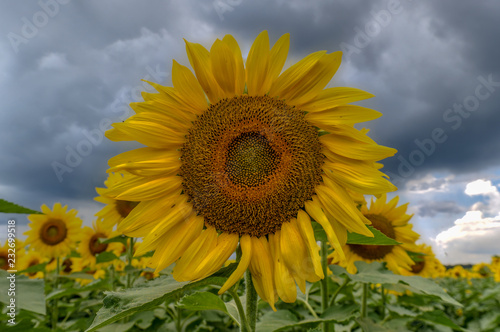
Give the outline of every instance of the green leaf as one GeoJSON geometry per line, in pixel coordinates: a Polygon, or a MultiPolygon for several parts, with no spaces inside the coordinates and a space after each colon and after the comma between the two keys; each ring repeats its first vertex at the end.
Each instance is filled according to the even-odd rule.
{"type": "Polygon", "coordinates": [[[0,302],[11,304],[11,298],[15,299],[16,310],[21,309],[27,310],[44,315],[46,314],[46,309],[44,289],[44,281],[40,279],[30,279],[26,276],[11,274],[4,270],[0,270],[0,302]],[[6,278],[14,275],[16,278],[6,278]],[[14,287],[10,287],[15,280],[14,287]],[[12,294],[13,291],[16,294],[12,294]]]}
{"type": "Polygon", "coordinates": [[[370,245],[397,245],[401,243],[393,239],[388,237],[380,231],[369,225],[367,225],[371,232],[373,233],[374,237],[368,237],[360,234],[348,232],[347,244],[370,245]]]}
{"type": "Polygon", "coordinates": [[[386,304],[385,306],[390,312],[395,313],[400,316],[416,317],[418,314],[401,306],[386,304]]]}
{"type": "Polygon", "coordinates": [[[113,252],[109,251],[105,251],[96,255],[96,262],[97,264],[102,263],[104,263],[116,260],[118,258],[113,252]]]}
{"type": "Polygon", "coordinates": [[[377,324],[369,318],[357,318],[356,320],[359,324],[364,332],[385,332],[394,331],[390,329],[389,329],[378,324],[377,324]]]}
{"type": "Polygon", "coordinates": [[[297,317],[294,314],[287,310],[280,310],[276,312],[269,312],[264,315],[256,327],[256,331],[263,332],[281,331],[290,329],[291,328],[296,328],[301,331],[305,330],[308,328],[313,328],[323,322],[343,322],[353,318],[359,306],[353,304],[340,307],[329,307],[321,317],[317,319],[310,319],[298,321],[297,317]]]}
{"type": "Polygon", "coordinates": [[[227,314],[240,326],[239,315],[235,315],[234,310],[228,310],[227,305],[220,297],[212,293],[208,292],[198,292],[186,296],[181,299],[177,305],[178,307],[189,310],[217,310],[223,312],[227,314]]]}
{"type": "Polygon", "coordinates": [[[350,274],[343,268],[337,265],[330,265],[329,268],[335,275],[345,274],[352,280],[356,282],[390,285],[395,285],[403,287],[406,290],[419,294],[425,294],[431,296],[436,296],[444,301],[457,306],[462,306],[462,305],[445,292],[443,288],[438,285],[433,281],[429,279],[416,276],[408,276],[396,275],[389,271],[383,268],[382,264],[378,262],[367,263],[362,261],[355,262],[358,272],[357,274],[350,274]]]}
{"type": "Polygon", "coordinates": [[[127,246],[127,244],[129,237],[123,235],[119,235],[117,236],[112,238],[106,239],[108,238],[100,238],[98,239],[100,243],[106,244],[113,243],[117,243],[115,242],[121,243],[126,246],[127,246]]]}
{"type": "Polygon", "coordinates": [[[43,214],[39,211],[33,210],[16,204],[11,202],[9,202],[3,199],[0,199],[0,213],[8,213],[29,214],[43,214]]]}
{"type": "Polygon", "coordinates": [[[45,266],[49,263],[40,263],[42,264],[37,264],[29,267],[21,271],[18,271],[18,273],[34,273],[42,271],[42,272],[45,271],[45,266]]]}
{"type": "Polygon", "coordinates": [[[88,291],[99,290],[111,290],[112,288],[110,284],[105,280],[99,280],[78,288],[71,288],[54,291],[48,295],[47,294],[46,300],[50,300],[60,298],[66,296],[80,293],[88,291]]]}
{"type": "Polygon", "coordinates": [[[465,330],[461,327],[457,325],[446,316],[443,312],[439,311],[428,311],[416,317],[416,319],[417,319],[440,325],[449,327],[455,330],[458,330],[463,331],[465,330]]]}
{"type": "Polygon", "coordinates": [[[94,331],[116,321],[140,311],[151,310],[168,300],[181,295],[189,290],[208,285],[215,285],[222,286],[227,278],[221,276],[229,273],[236,268],[236,264],[233,264],[220,270],[212,276],[196,282],[176,282],[171,275],[165,276],[161,276],[153,280],[119,292],[105,292],[106,296],[103,301],[103,306],[98,312],[92,324],[86,332],[94,331]]]}

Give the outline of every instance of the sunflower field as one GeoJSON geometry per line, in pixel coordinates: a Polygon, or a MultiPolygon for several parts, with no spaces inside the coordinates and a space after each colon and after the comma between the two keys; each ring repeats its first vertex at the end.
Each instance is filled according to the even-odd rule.
{"type": "Polygon", "coordinates": [[[382,171],[383,160],[394,155],[397,150],[380,145],[368,136],[368,130],[354,125],[381,117],[381,112],[351,104],[374,96],[353,87],[326,88],[341,64],[342,53],[314,52],[283,71],[290,43],[288,33],[271,45],[266,30],[257,36],[244,62],[238,42],[229,34],[215,41],[209,50],[199,44],[186,41],[186,50],[191,69],[173,60],[171,88],[149,81],[157,93],[142,92],[143,101],[130,104],[135,114],[123,122],[114,123],[105,136],[112,141],[134,141],[145,146],[110,157],[107,181],[97,191],[95,200],[103,204],[91,226],[83,226],[77,211],[58,202],[35,211],[1,199],[0,212],[28,214],[29,231],[17,235],[15,220],[8,220],[8,239],[0,248],[0,330],[16,331],[434,331],[500,331],[500,257],[469,267],[445,267],[435,256],[430,245],[418,242],[420,235],[413,230],[407,202],[400,202],[394,185],[382,171]]]}

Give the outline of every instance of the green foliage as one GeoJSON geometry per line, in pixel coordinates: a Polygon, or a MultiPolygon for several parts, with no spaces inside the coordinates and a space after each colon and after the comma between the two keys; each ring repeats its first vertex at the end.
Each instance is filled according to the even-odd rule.
{"type": "Polygon", "coordinates": [[[9,202],[3,199],[0,199],[0,213],[7,213],[28,214],[43,214],[39,211],[33,210],[16,204],[11,202],[9,202]]]}
{"type": "MultiPolygon", "coordinates": [[[[388,237],[384,234],[378,230],[369,225],[367,225],[371,232],[373,233],[374,237],[368,237],[360,234],[354,233],[348,233],[347,244],[372,245],[396,245],[401,243],[395,240],[388,237]]],[[[328,241],[326,234],[322,227],[319,223],[315,222],[314,221],[313,226],[316,241],[328,241]]]]}
{"type": "Polygon", "coordinates": [[[44,281],[37,279],[29,279],[27,276],[15,275],[15,278],[7,279],[13,274],[11,274],[4,270],[0,269],[0,303],[9,304],[11,297],[15,299],[16,308],[26,310],[40,314],[45,315],[46,311],[44,289],[44,281]],[[11,280],[15,280],[15,286],[12,288],[16,296],[9,296],[11,280]]]}
{"type": "Polygon", "coordinates": [[[354,263],[358,270],[358,274],[350,274],[342,267],[335,265],[330,265],[330,268],[335,275],[340,275],[345,274],[352,280],[357,282],[377,284],[382,284],[386,286],[398,285],[397,289],[407,290],[419,294],[423,294],[431,296],[435,296],[448,303],[458,306],[463,306],[445,292],[444,289],[431,280],[417,276],[405,276],[393,274],[392,272],[383,268],[382,264],[378,262],[374,262],[370,264],[362,261],[359,261],[354,263]]]}

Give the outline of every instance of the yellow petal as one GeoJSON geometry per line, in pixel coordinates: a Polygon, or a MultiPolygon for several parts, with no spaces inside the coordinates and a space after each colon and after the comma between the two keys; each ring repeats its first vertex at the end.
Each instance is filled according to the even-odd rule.
{"type": "Polygon", "coordinates": [[[174,59],[172,69],[172,82],[174,87],[182,98],[185,103],[191,105],[193,109],[198,110],[197,114],[200,114],[207,109],[208,106],[206,98],[202,88],[198,81],[191,71],[186,67],[178,64],[174,59]]]}
{"type": "Polygon", "coordinates": [[[193,276],[192,280],[196,280],[204,278],[216,272],[228,259],[231,255],[235,251],[238,244],[239,238],[238,234],[223,233],[218,236],[217,241],[217,245],[208,253],[201,263],[197,265],[193,272],[193,276]]]}
{"type": "Polygon", "coordinates": [[[355,162],[349,164],[326,162],[324,164],[323,169],[326,175],[333,180],[347,188],[364,194],[375,195],[397,190],[397,188],[385,178],[383,173],[365,163],[360,162],[353,164],[355,162]]]}
{"type": "Polygon", "coordinates": [[[122,153],[112,158],[108,162],[108,164],[111,168],[107,170],[108,173],[124,170],[132,174],[142,176],[153,176],[162,175],[164,176],[176,174],[180,168],[181,164],[180,159],[180,151],[174,150],[170,150],[158,149],[146,147],[133,150],[122,153]]]}
{"type": "Polygon", "coordinates": [[[307,56],[289,68],[284,72],[275,80],[270,89],[269,94],[272,97],[278,97],[281,99],[285,99],[285,96],[289,96],[292,92],[294,87],[315,65],[326,53],[326,51],[318,51],[307,56]]]}
{"type": "Polygon", "coordinates": [[[284,302],[291,303],[295,302],[297,293],[296,289],[296,285],[293,277],[287,266],[284,264],[280,248],[280,231],[278,231],[274,234],[269,234],[269,242],[271,246],[273,252],[274,266],[274,279],[278,295],[284,302]]]}
{"type": "Polygon", "coordinates": [[[286,99],[288,104],[299,106],[315,98],[325,86],[329,83],[339,67],[341,62],[342,52],[338,51],[330,54],[325,54],[301,77],[289,91],[284,91],[282,96],[286,99]]]}
{"type": "Polygon", "coordinates": [[[179,204],[165,212],[165,215],[155,223],[155,226],[143,240],[144,243],[148,243],[152,247],[157,247],[164,239],[164,235],[168,233],[171,229],[180,223],[186,222],[190,217],[193,212],[193,208],[191,203],[186,203],[182,202],[184,203],[179,204]]]}
{"type": "Polygon", "coordinates": [[[107,130],[105,133],[105,135],[109,140],[117,142],[118,141],[130,141],[134,140],[134,138],[122,131],[116,128],[114,128],[107,130]]]}
{"type": "Polygon", "coordinates": [[[312,201],[305,201],[305,208],[308,214],[317,222],[323,227],[327,236],[331,246],[335,249],[343,259],[345,259],[345,256],[342,247],[341,241],[339,241],[338,235],[334,230],[331,223],[327,218],[325,214],[321,209],[321,206],[316,197],[314,197],[312,201]]]}
{"type": "Polygon", "coordinates": [[[253,254],[252,247],[252,243],[249,235],[246,234],[241,237],[240,242],[242,252],[242,256],[236,269],[227,280],[221,288],[217,294],[222,294],[235,284],[243,275],[249,266],[253,254]]]}
{"type": "Polygon", "coordinates": [[[345,157],[358,160],[375,161],[383,159],[394,155],[397,151],[397,150],[376,144],[377,143],[372,144],[354,139],[352,137],[334,134],[328,134],[322,136],[319,138],[321,143],[332,152],[345,157]]]}
{"type": "Polygon", "coordinates": [[[225,97],[223,90],[220,87],[214,77],[211,69],[210,54],[204,47],[199,44],[185,41],[187,54],[191,65],[195,72],[197,78],[205,93],[209,97],[210,102],[215,103],[225,97]]]}
{"type": "Polygon", "coordinates": [[[217,82],[227,97],[231,97],[235,95],[235,89],[237,70],[234,56],[228,45],[221,40],[217,39],[214,43],[210,51],[210,57],[212,72],[217,82]]]}
{"type": "Polygon", "coordinates": [[[155,227],[158,220],[164,216],[165,212],[172,208],[175,205],[187,201],[187,195],[177,195],[172,198],[168,196],[148,201],[141,202],[130,212],[128,216],[121,221],[117,228],[117,231],[126,235],[133,237],[144,237],[155,227]]]}
{"type": "Polygon", "coordinates": [[[185,141],[185,137],[186,133],[181,130],[176,130],[154,122],[130,120],[123,123],[114,123],[112,126],[132,137],[138,142],[151,147],[169,149],[180,148],[185,141]]]}
{"type": "Polygon", "coordinates": [[[368,121],[375,119],[381,116],[381,113],[371,109],[355,105],[342,105],[344,106],[339,106],[319,112],[308,112],[305,117],[307,121],[320,128],[329,131],[331,131],[332,126],[344,124],[348,124],[352,125],[356,123],[368,121]]]}
{"type": "Polygon", "coordinates": [[[193,275],[194,270],[203,260],[207,255],[211,251],[215,248],[217,241],[217,232],[214,227],[209,226],[207,229],[205,229],[196,241],[192,243],[177,262],[173,270],[173,276],[176,281],[189,281],[193,279],[193,275]]]}
{"type": "Polygon", "coordinates": [[[172,194],[177,192],[180,190],[182,182],[182,178],[178,176],[160,177],[141,177],[132,175],[129,179],[118,184],[108,190],[107,195],[115,199],[133,201],[142,201],[149,200],[172,194]]]}
{"type": "Polygon", "coordinates": [[[270,54],[270,61],[268,79],[266,82],[267,85],[265,91],[268,91],[273,83],[279,75],[286,61],[289,49],[290,39],[290,35],[287,33],[280,37],[279,39],[272,48],[270,54]]]}
{"type": "Polygon", "coordinates": [[[300,232],[309,252],[309,255],[312,261],[315,273],[319,278],[323,279],[324,275],[323,270],[321,264],[321,258],[319,254],[319,250],[318,245],[314,237],[314,231],[312,227],[311,221],[307,213],[300,209],[297,216],[297,225],[300,232]]]}
{"type": "Polygon", "coordinates": [[[249,52],[246,62],[246,78],[248,93],[249,96],[262,95],[268,93],[263,89],[265,88],[264,83],[266,82],[269,69],[270,51],[269,40],[267,31],[262,31],[255,40],[249,52]]]}
{"type": "Polygon", "coordinates": [[[245,71],[241,51],[237,42],[232,35],[225,35],[222,41],[228,45],[232,52],[235,60],[236,73],[235,76],[235,95],[242,95],[245,87],[245,71]]]}
{"type": "Polygon", "coordinates": [[[347,194],[343,188],[333,183],[333,181],[325,181],[330,179],[325,178],[324,177],[324,182],[328,182],[328,186],[324,185],[320,185],[316,187],[316,192],[322,204],[322,207],[338,221],[344,225],[350,232],[355,232],[366,236],[373,237],[372,233],[366,226],[364,220],[368,225],[369,222],[359,211],[356,207],[351,197],[347,194]]]}
{"type": "Polygon", "coordinates": [[[266,238],[264,237],[259,238],[251,237],[252,243],[252,253],[253,253],[250,264],[250,269],[257,293],[262,299],[270,304],[274,311],[276,311],[274,304],[276,301],[275,297],[274,276],[274,265],[272,259],[272,255],[266,238]]]}
{"type": "Polygon", "coordinates": [[[292,273],[292,274],[311,282],[318,281],[321,277],[315,274],[315,271],[312,260],[310,256],[306,245],[303,240],[298,228],[296,219],[291,219],[290,222],[283,222],[281,230],[280,247],[282,256],[285,263],[292,273]]]}
{"type": "Polygon", "coordinates": [[[374,97],[374,95],[364,91],[358,89],[347,87],[333,87],[321,91],[315,98],[308,102],[301,105],[301,109],[308,112],[314,112],[321,111],[333,108],[333,107],[350,103],[374,97]]]}

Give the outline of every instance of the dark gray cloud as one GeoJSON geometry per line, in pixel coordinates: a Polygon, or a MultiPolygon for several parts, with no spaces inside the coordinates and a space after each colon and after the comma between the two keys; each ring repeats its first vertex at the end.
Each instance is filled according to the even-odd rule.
{"type": "Polygon", "coordinates": [[[416,204],[416,208],[418,209],[418,216],[423,217],[434,217],[440,214],[458,216],[466,212],[467,210],[465,207],[461,206],[455,201],[421,201],[416,204]]]}

